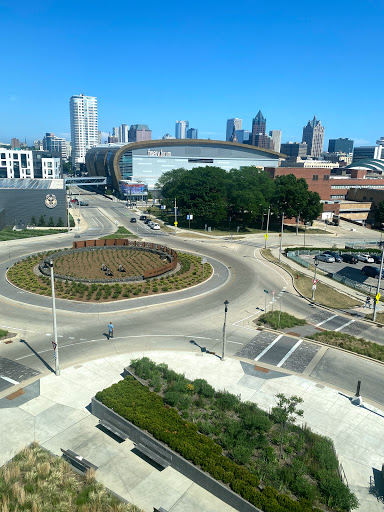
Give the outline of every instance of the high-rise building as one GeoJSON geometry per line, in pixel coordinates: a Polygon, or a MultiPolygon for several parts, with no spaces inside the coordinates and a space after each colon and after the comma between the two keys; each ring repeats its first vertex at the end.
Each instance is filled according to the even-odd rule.
{"type": "Polygon", "coordinates": [[[324,133],[324,127],[321,125],[321,121],[316,119],[316,116],[314,116],[313,120],[308,121],[307,125],[303,129],[303,133],[302,142],[307,142],[308,152],[308,156],[318,159],[323,151],[324,133]]]}
{"type": "Polygon", "coordinates": [[[248,143],[250,139],[250,131],[241,129],[242,130],[237,130],[235,131],[238,142],[241,143],[248,144],[248,143]]]}
{"type": "Polygon", "coordinates": [[[307,155],[308,148],[306,143],[290,142],[285,143],[281,144],[279,153],[280,152],[283,154],[287,155],[287,158],[292,159],[301,158],[305,158],[307,155]]]}
{"type": "Polygon", "coordinates": [[[237,130],[242,130],[242,119],[236,118],[232,118],[227,120],[226,133],[226,141],[230,141],[234,128],[237,132],[237,130]]]}
{"type": "Polygon", "coordinates": [[[97,141],[98,145],[102,144],[102,133],[99,129],[97,135],[97,141]]]}
{"type": "Polygon", "coordinates": [[[346,138],[340,138],[336,139],[330,139],[328,145],[328,152],[331,153],[343,153],[348,154],[353,152],[353,147],[354,141],[350,139],[346,138]]]}
{"type": "Polygon", "coordinates": [[[119,138],[114,136],[108,136],[108,139],[107,140],[109,144],[112,143],[117,143],[119,142],[119,138]]]}
{"type": "Polygon", "coordinates": [[[43,139],[43,145],[42,149],[46,151],[55,152],[60,153],[62,160],[67,160],[69,157],[67,150],[67,141],[63,138],[58,137],[53,134],[55,133],[48,132],[43,139]]]}
{"type": "Polygon", "coordinates": [[[136,142],[148,140],[151,140],[152,132],[147,125],[143,124],[136,124],[131,126],[129,130],[129,142],[136,142]]]}
{"type": "Polygon", "coordinates": [[[281,142],[281,130],[271,130],[270,132],[269,130],[269,135],[272,139],[273,145],[273,150],[277,152],[280,152],[281,142]]]}
{"type": "Polygon", "coordinates": [[[41,140],[34,140],[34,143],[33,144],[35,149],[38,150],[43,150],[43,141],[41,140]]]}
{"type": "Polygon", "coordinates": [[[263,115],[260,110],[259,110],[252,122],[252,145],[257,145],[254,141],[254,137],[259,134],[265,134],[266,128],[266,119],[263,115]]]}
{"type": "Polygon", "coordinates": [[[162,138],[163,140],[174,139],[176,138],[172,136],[168,133],[166,133],[162,138]]]}
{"type": "Polygon", "coordinates": [[[175,135],[176,139],[185,139],[187,130],[189,127],[189,121],[176,120],[175,131],[175,135]]]}
{"type": "Polygon", "coordinates": [[[198,139],[198,129],[193,128],[189,128],[187,131],[186,138],[189,139],[198,139]]]}
{"type": "Polygon", "coordinates": [[[72,155],[72,167],[79,168],[81,164],[85,164],[85,159],[86,151],[99,143],[97,105],[97,98],[81,94],[70,97],[70,115],[71,133],[72,155]]]}
{"type": "Polygon", "coordinates": [[[119,142],[124,143],[128,143],[129,139],[129,126],[125,124],[121,124],[119,128],[118,129],[118,134],[119,142]]]}
{"type": "Polygon", "coordinates": [[[113,137],[117,137],[118,139],[119,135],[119,127],[113,127],[112,131],[112,135],[113,137]]]}
{"type": "Polygon", "coordinates": [[[14,149],[22,147],[20,145],[20,140],[16,138],[12,138],[11,141],[11,149],[14,149]]]}

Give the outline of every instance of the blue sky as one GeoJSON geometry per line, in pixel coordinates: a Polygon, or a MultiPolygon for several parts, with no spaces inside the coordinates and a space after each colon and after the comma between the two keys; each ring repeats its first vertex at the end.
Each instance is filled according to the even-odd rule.
{"type": "Polygon", "coordinates": [[[303,126],[316,114],[325,127],[325,138],[350,137],[359,145],[373,144],[384,133],[383,82],[384,67],[382,58],[384,0],[357,0],[274,2],[249,1],[240,3],[212,0],[190,2],[170,1],[120,2],[35,0],[31,2],[0,0],[1,32],[0,36],[3,74],[0,84],[0,142],[9,142],[12,136],[29,142],[50,132],[69,138],[69,97],[81,93],[98,96],[99,129],[106,133],[119,124],[147,123],[152,130],[152,138],[160,138],[168,132],[174,135],[175,119],[188,119],[192,127],[198,128],[201,138],[225,139],[226,118],[239,117],[243,119],[243,128],[250,130],[252,119],[260,108],[267,119],[267,129],[282,129],[282,141],[301,140],[303,126]]]}

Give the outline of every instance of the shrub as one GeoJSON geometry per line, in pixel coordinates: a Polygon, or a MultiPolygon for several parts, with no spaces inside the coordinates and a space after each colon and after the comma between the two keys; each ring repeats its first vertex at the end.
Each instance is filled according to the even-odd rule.
{"type": "Polygon", "coordinates": [[[211,398],[214,396],[215,392],[214,388],[205,380],[203,379],[194,379],[193,384],[195,392],[207,398],[211,398]]]}
{"type": "Polygon", "coordinates": [[[173,391],[167,391],[164,395],[164,402],[173,407],[174,407],[178,404],[182,397],[182,396],[179,392],[173,391]]]}
{"type": "Polygon", "coordinates": [[[233,409],[239,404],[240,400],[239,396],[234,395],[226,391],[222,391],[224,392],[217,392],[216,395],[216,402],[219,408],[223,410],[231,410],[233,409]]]}

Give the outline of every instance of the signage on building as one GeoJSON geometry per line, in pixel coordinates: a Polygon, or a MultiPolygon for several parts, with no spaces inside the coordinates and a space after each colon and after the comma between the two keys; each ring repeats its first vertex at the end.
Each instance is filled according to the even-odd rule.
{"type": "Polygon", "coordinates": [[[148,149],[147,154],[148,156],[157,157],[169,157],[171,156],[171,152],[169,152],[161,150],[157,151],[148,149]]]}
{"type": "Polygon", "coordinates": [[[45,201],[45,205],[49,208],[53,208],[57,206],[57,199],[55,195],[53,194],[47,194],[46,197],[45,201]]]}
{"type": "Polygon", "coordinates": [[[128,196],[135,195],[144,195],[148,194],[148,185],[143,183],[138,183],[122,180],[119,183],[121,192],[126,195],[128,196]]]}

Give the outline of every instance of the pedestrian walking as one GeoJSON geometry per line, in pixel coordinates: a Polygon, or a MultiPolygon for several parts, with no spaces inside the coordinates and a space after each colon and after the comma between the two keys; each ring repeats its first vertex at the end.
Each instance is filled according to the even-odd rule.
{"type": "Polygon", "coordinates": [[[366,301],[364,307],[364,308],[369,307],[367,308],[371,309],[371,297],[369,296],[367,296],[366,301]]]}
{"type": "Polygon", "coordinates": [[[109,336],[109,340],[111,338],[113,338],[113,328],[114,330],[113,325],[111,321],[108,325],[109,336]]]}

